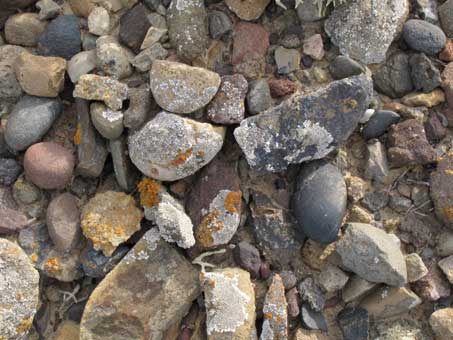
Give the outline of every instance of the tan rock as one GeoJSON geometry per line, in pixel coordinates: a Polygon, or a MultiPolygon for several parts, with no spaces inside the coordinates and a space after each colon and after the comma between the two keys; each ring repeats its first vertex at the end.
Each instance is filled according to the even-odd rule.
{"type": "Polygon", "coordinates": [[[406,255],[405,258],[408,275],[408,282],[413,282],[417,281],[422,278],[428,274],[428,270],[420,256],[416,253],[411,253],[413,254],[406,255]]]}
{"type": "Polygon", "coordinates": [[[264,11],[266,7],[270,2],[270,0],[226,0],[225,2],[231,11],[235,13],[240,19],[244,20],[249,21],[257,19],[261,16],[264,11]]]}
{"type": "Polygon", "coordinates": [[[58,327],[56,333],[52,336],[51,340],[79,340],[80,328],[79,324],[73,321],[69,320],[64,320],[58,327]]]}
{"type": "Polygon", "coordinates": [[[59,93],[63,88],[64,84],[64,77],[67,63],[65,59],[57,57],[52,57],[36,56],[26,52],[20,55],[16,60],[15,69],[16,76],[23,90],[30,95],[44,97],[57,97],[59,93]]]}
{"type": "Polygon", "coordinates": [[[368,293],[373,289],[379,285],[376,283],[367,281],[356,275],[351,277],[342,291],[342,295],[343,301],[348,302],[352,301],[357,300],[362,297],[368,293]]]}
{"type": "Polygon", "coordinates": [[[453,284],[453,255],[450,256],[443,259],[438,262],[438,265],[441,269],[449,281],[453,284]]]}
{"type": "Polygon", "coordinates": [[[353,205],[350,210],[347,220],[349,222],[367,223],[371,223],[374,219],[372,215],[365,209],[358,205],[353,205]]]}
{"type": "Polygon", "coordinates": [[[325,334],[320,331],[311,330],[307,330],[302,328],[298,328],[291,339],[294,340],[333,340],[329,335],[325,334]]]}
{"type": "Polygon", "coordinates": [[[405,96],[400,101],[405,105],[415,107],[419,106],[432,107],[438,105],[446,101],[445,93],[440,89],[436,89],[429,93],[412,93],[405,96]]]}
{"type": "Polygon", "coordinates": [[[438,310],[431,314],[430,319],[429,317],[429,322],[437,340],[453,340],[453,308],[444,308],[438,310]]]}
{"type": "Polygon", "coordinates": [[[73,12],[76,16],[80,16],[88,18],[89,15],[94,8],[95,6],[95,1],[93,0],[68,0],[70,6],[73,12]]]}
{"type": "Polygon", "coordinates": [[[36,46],[38,39],[40,35],[45,29],[48,22],[39,20],[38,14],[34,13],[19,13],[9,17],[5,24],[4,30],[5,34],[5,38],[7,42],[13,45],[32,46],[36,46]]]}

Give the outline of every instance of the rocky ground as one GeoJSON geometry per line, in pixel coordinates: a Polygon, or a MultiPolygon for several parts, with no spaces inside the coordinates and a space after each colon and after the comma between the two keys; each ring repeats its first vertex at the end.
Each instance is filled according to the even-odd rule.
{"type": "Polygon", "coordinates": [[[453,93],[453,0],[280,0],[0,0],[0,340],[190,340],[286,340],[453,340],[453,93]]]}

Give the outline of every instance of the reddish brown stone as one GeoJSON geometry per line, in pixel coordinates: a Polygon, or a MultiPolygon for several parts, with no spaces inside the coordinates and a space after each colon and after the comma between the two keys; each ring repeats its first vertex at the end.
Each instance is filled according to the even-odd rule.
{"type": "Polygon", "coordinates": [[[268,47],[269,49],[269,34],[261,25],[243,22],[239,22],[234,29],[234,33],[233,50],[232,61],[233,65],[239,64],[243,62],[245,57],[248,53],[260,55],[265,57],[268,47]]]}
{"type": "Polygon", "coordinates": [[[453,61],[453,40],[451,39],[447,39],[447,42],[444,48],[439,55],[439,59],[443,60],[444,61],[449,61],[447,62],[453,61]]]}
{"type": "Polygon", "coordinates": [[[287,79],[269,79],[268,82],[270,89],[271,95],[273,98],[285,96],[291,94],[295,92],[297,88],[295,83],[287,79]]]}
{"type": "Polygon", "coordinates": [[[437,114],[433,113],[431,113],[428,118],[424,125],[426,133],[428,140],[433,141],[438,141],[445,137],[446,133],[446,129],[442,124],[437,114]]]}

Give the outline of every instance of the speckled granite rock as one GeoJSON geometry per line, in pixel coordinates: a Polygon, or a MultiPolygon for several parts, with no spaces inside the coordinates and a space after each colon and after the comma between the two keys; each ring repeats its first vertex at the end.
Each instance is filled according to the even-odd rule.
{"type": "Polygon", "coordinates": [[[260,336],[260,340],[284,340],[288,339],[288,319],[287,304],[285,296],[285,288],[283,285],[282,278],[277,274],[272,277],[272,280],[265,298],[263,310],[264,320],[262,328],[262,332],[260,336]]]}

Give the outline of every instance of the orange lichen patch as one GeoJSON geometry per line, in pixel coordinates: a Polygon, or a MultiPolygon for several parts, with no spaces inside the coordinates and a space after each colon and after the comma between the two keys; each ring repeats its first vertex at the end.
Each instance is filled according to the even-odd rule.
{"type": "Polygon", "coordinates": [[[442,214],[448,218],[449,219],[453,219],[453,207],[444,207],[446,208],[442,208],[442,214]]]}
{"type": "Polygon", "coordinates": [[[202,221],[198,227],[196,233],[196,238],[202,247],[209,247],[213,245],[214,239],[212,233],[223,229],[223,225],[220,221],[216,221],[219,215],[219,213],[216,209],[203,217],[202,221]]]}
{"type": "Polygon", "coordinates": [[[155,180],[145,177],[138,184],[137,188],[140,194],[140,202],[143,207],[151,207],[159,205],[159,193],[161,190],[160,185],[155,180]]]}
{"type": "Polygon", "coordinates": [[[46,269],[50,272],[55,272],[60,270],[60,263],[59,259],[54,257],[50,257],[45,263],[44,265],[46,269]]]}
{"type": "Polygon", "coordinates": [[[348,98],[341,101],[341,111],[344,113],[348,112],[356,108],[358,104],[358,103],[355,99],[349,98],[348,98]]]}
{"type": "Polygon", "coordinates": [[[34,263],[36,263],[38,261],[38,257],[34,252],[30,257],[31,261],[34,263]]]}
{"type": "Polygon", "coordinates": [[[81,142],[81,125],[79,122],[77,125],[76,132],[75,132],[73,140],[75,145],[79,145],[81,142]]]}
{"type": "Polygon", "coordinates": [[[172,160],[169,164],[172,166],[178,166],[185,163],[187,160],[192,154],[193,149],[192,147],[183,152],[180,149],[176,158],[172,160]]]}
{"type": "Polygon", "coordinates": [[[227,194],[225,198],[224,205],[225,210],[230,213],[232,214],[237,213],[239,213],[241,208],[241,201],[242,195],[241,191],[235,191],[227,194]]]}
{"type": "Polygon", "coordinates": [[[115,227],[114,230],[115,235],[120,237],[124,237],[125,233],[124,229],[122,227],[118,226],[119,227],[115,227]]]}
{"type": "Polygon", "coordinates": [[[23,334],[27,332],[28,332],[32,325],[33,319],[34,318],[28,318],[28,319],[21,320],[23,321],[16,327],[16,332],[19,334],[23,334]]]}
{"type": "Polygon", "coordinates": [[[273,318],[273,314],[271,313],[265,313],[264,316],[265,319],[272,320],[273,318]]]}

